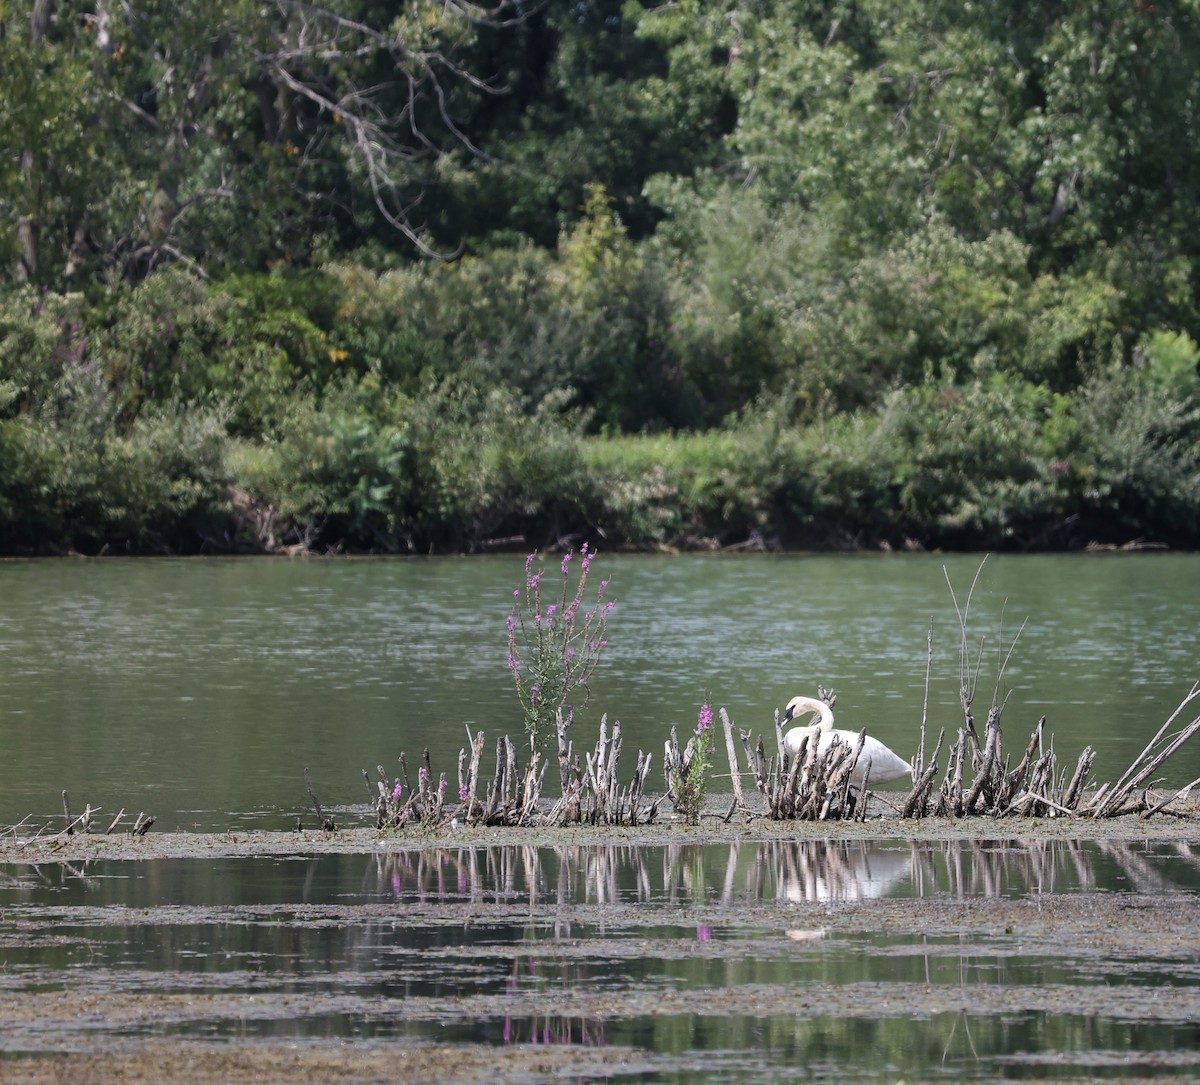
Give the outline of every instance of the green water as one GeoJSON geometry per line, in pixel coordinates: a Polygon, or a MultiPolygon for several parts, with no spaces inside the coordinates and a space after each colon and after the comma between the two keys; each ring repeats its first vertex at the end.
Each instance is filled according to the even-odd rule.
{"type": "MultiPolygon", "coordinates": [[[[155,813],[159,828],[287,827],[308,808],[302,769],[311,767],[322,801],[339,809],[366,801],[361,771],[406,753],[411,765],[428,745],[436,768],[453,778],[466,727],[519,736],[522,724],[506,666],[505,618],[523,568],[520,556],[397,560],[88,560],[0,562],[0,825],[57,812],[66,787],[74,805],[155,813]]],[[[927,633],[934,624],[930,727],[958,727],[959,628],[946,577],[964,603],[980,559],[929,555],[620,557],[602,554],[594,570],[612,578],[610,647],[574,736],[590,746],[600,710],[623,723],[627,770],[640,747],[660,756],[671,723],[690,730],[706,692],[744,728],[768,729],[774,709],[820,682],[838,689],[838,724],[870,731],[907,756],[916,749],[925,685],[927,633]]],[[[992,696],[998,659],[1027,619],[1001,688],[1010,695],[1004,718],[1007,748],[1022,747],[1039,715],[1046,714],[1060,760],[1072,760],[1085,743],[1097,747],[1096,776],[1118,777],[1199,676],[1200,556],[1161,553],[991,557],[976,585],[971,610],[971,654],[984,645],[977,706],[981,718],[992,696]]],[[[1200,749],[1180,752],[1167,775],[1180,785],[1200,775],[1200,749]]]]}

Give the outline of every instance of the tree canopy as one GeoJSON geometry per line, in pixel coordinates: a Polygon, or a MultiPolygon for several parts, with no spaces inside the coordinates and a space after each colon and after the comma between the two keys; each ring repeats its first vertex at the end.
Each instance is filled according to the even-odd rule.
{"type": "MultiPolygon", "coordinates": [[[[412,413],[436,407],[448,427],[487,417],[499,428],[558,425],[582,437],[692,432],[806,434],[800,471],[831,471],[875,509],[910,500],[912,517],[952,533],[992,499],[963,497],[952,515],[929,497],[931,479],[1005,464],[1007,502],[1071,491],[1055,509],[1128,507],[1133,483],[1099,483],[1125,462],[1090,446],[1120,387],[1141,412],[1110,422],[1109,437],[1189,478],[1196,455],[1200,145],[1200,11],[1194,0],[1110,0],[943,4],[935,0],[519,0],[383,3],[372,0],[0,0],[0,277],[0,423],[22,449],[36,427],[86,416],[126,437],[167,410],[213,410],[213,430],[264,458],[302,431],[324,448],[344,423],[411,434],[412,413]],[[888,480],[844,474],[874,441],[901,442],[916,458],[888,480]],[[941,466],[938,457],[970,434],[939,417],[1009,419],[941,466]],[[838,468],[811,441],[818,428],[845,453],[838,468]]],[[[1188,538],[1198,514],[1163,466],[1141,476],[1177,495],[1150,505],[1188,538]]],[[[782,481],[771,500],[812,518],[825,498],[782,481]]],[[[765,514],[725,504],[732,523],[760,526],[765,514]]],[[[373,492],[354,465],[359,446],[338,470],[373,492]]]]}

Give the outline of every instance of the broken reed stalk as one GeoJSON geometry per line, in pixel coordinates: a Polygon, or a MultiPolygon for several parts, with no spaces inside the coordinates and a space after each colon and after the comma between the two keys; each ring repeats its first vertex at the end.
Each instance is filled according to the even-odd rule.
{"type": "Polygon", "coordinates": [[[1065,792],[1064,805],[1072,810],[1076,808],[1082,795],[1095,755],[1094,747],[1086,746],[1080,755],[1075,771],[1065,792]]]}
{"type": "MultiPolygon", "coordinates": [[[[380,828],[400,828],[407,824],[440,825],[452,816],[472,825],[530,826],[536,824],[646,824],[655,818],[660,799],[645,803],[646,784],[653,764],[651,755],[640,752],[632,782],[622,789],[617,774],[622,743],[620,723],[614,723],[610,732],[606,716],[601,720],[599,737],[594,750],[585,753],[586,764],[582,766],[566,736],[572,721],[570,713],[557,715],[560,780],[564,782],[563,794],[547,813],[541,804],[541,792],[549,763],[533,747],[523,768],[515,745],[505,734],[496,741],[496,769],[490,781],[482,783],[481,760],[486,741],[484,732],[468,733],[469,748],[461,749],[458,758],[459,804],[449,813],[443,807],[444,773],[435,787],[428,749],[415,792],[410,787],[407,803],[397,801],[381,765],[378,800],[372,795],[380,828]]],[[[408,777],[405,755],[398,757],[405,781],[408,777]]]]}
{"type": "Polygon", "coordinates": [[[727,756],[729,762],[734,799],[734,808],[745,811],[747,809],[742,787],[741,774],[737,758],[736,748],[734,743],[732,722],[725,708],[721,707],[719,713],[725,737],[727,756]]]}
{"type": "Polygon", "coordinates": [[[929,630],[927,636],[927,658],[919,742],[917,753],[913,761],[915,776],[920,777],[925,771],[924,755],[928,717],[930,683],[933,653],[933,621],[931,617],[929,630]]]}
{"type": "MultiPolygon", "coordinates": [[[[851,776],[865,741],[865,731],[860,733],[853,747],[836,741],[821,755],[818,742],[807,736],[794,757],[787,754],[783,746],[781,725],[776,713],[777,758],[768,758],[762,738],[754,745],[752,734],[746,730],[740,733],[749,771],[766,803],[765,816],[772,820],[813,820],[854,819],[866,808],[850,802],[851,776]]],[[[858,802],[865,804],[867,794],[865,788],[858,802]]],[[[744,806],[746,814],[755,813],[744,806]]]]}
{"type": "MultiPolygon", "coordinates": [[[[323,812],[313,786],[309,768],[305,767],[303,771],[307,790],[314,806],[318,821],[324,831],[331,832],[335,831],[336,827],[332,818],[326,818],[323,812]]],[[[138,827],[135,826],[135,833],[138,827]]]]}
{"type": "Polygon", "coordinates": [[[985,730],[984,750],[976,777],[963,803],[964,813],[968,816],[972,815],[981,797],[987,791],[988,807],[993,807],[997,782],[995,775],[1000,757],[1001,730],[999,724],[1001,710],[994,706],[989,712],[985,730]]]}
{"type": "Polygon", "coordinates": [[[460,750],[459,765],[459,794],[467,794],[465,813],[469,820],[481,808],[477,796],[482,756],[485,743],[485,734],[482,730],[472,737],[469,726],[467,730],[470,753],[470,762],[466,780],[463,779],[462,770],[463,756],[460,750]]]}
{"type": "Polygon", "coordinates": [[[582,811],[582,797],[580,788],[573,786],[573,781],[580,779],[581,768],[572,744],[567,740],[567,733],[573,721],[573,713],[564,714],[560,708],[556,715],[556,726],[559,755],[560,783],[560,799],[555,811],[563,824],[574,824],[580,822],[582,811]]]}
{"type": "Polygon", "coordinates": [[[1087,807],[1081,812],[1094,818],[1111,817],[1137,809],[1125,807],[1131,793],[1143,786],[1168,758],[1174,754],[1200,727],[1200,715],[1194,719],[1168,740],[1161,749],[1157,749],[1169,730],[1193,701],[1200,697],[1200,683],[1196,683],[1150,742],[1115,784],[1103,786],[1087,807]]]}
{"type": "Polygon", "coordinates": [[[660,799],[656,799],[647,806],[642,805],[645,787],[652,765],[652,755],[640,751],[633,779],[627,788],[619,789],[617,775],[622,739],[619,721],[614,723],[610,739],[607,729],[607,715],[600,722],[600,736],[594,752],[585,754],[586,768],[580,773],[577,759],[571,767],[563,795],[551,811],[548,820],[553,824],[567,824],[584,822],[592,824],[650,824],[656,815],[660,799]]]}
{"type": "Polygon", "coordinates": [[[933,781],[938,769],[937,758],[946,732],[942,729],[933,753],[928,763],[919,774],[912,790],[902,805],[900,817],[905,818],[921,818],[927,816],[930,796],[932,791],[933,781]]]}
{"type": "Polygon", "coordinates": [[[1163,799],[1140,813],[1139,818],[1146,819],[1165,809],[1169,804],[1186,799],[1193,789],[1200,784],[1200,778],[1197,778],[1183,788],[1163,799]]]}

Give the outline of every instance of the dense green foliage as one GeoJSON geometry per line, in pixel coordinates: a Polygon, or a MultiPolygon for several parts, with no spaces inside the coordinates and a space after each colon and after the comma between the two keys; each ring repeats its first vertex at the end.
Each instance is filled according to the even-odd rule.
{"type": "Polygon", "coordinates": [[[226,549],[299,545],[392,551],[543,544],[583,533],[638,546],[734,544],[1051,547],[1141,539],[1193,546],[1200,540],[1200,229],[1200,11],[1194,3],[943,5],[924,0],[678,0],[464,7],[414,0],[399,10],[367,0],[110,4],[0,0],[0,332],[0,551],[226,549]]]}

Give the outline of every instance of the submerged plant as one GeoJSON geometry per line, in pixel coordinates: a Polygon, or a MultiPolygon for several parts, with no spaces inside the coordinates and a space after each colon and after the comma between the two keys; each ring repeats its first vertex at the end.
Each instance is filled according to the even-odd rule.
{"type": "Polygon", "coordinates": [[[536,749],[540,736],[552,732],[559,711],[573,711],[578,696],[585,705],[590,697],[589,681],[607,645],[607,620],[615,604],[604,597],[610,581],[601,579],[593,604],[584,603],[589,571],[597,555],[585,544],[580,548],[578,563],[572,550],[561,558],[559,583],[550,588],[545,570],[535,567],[537,553],[530,554],[526,561],[523,585],[513,591],[513,608],[508,617],[508,664],[525,716],[526,727],[532,747],[536,749]]]}

